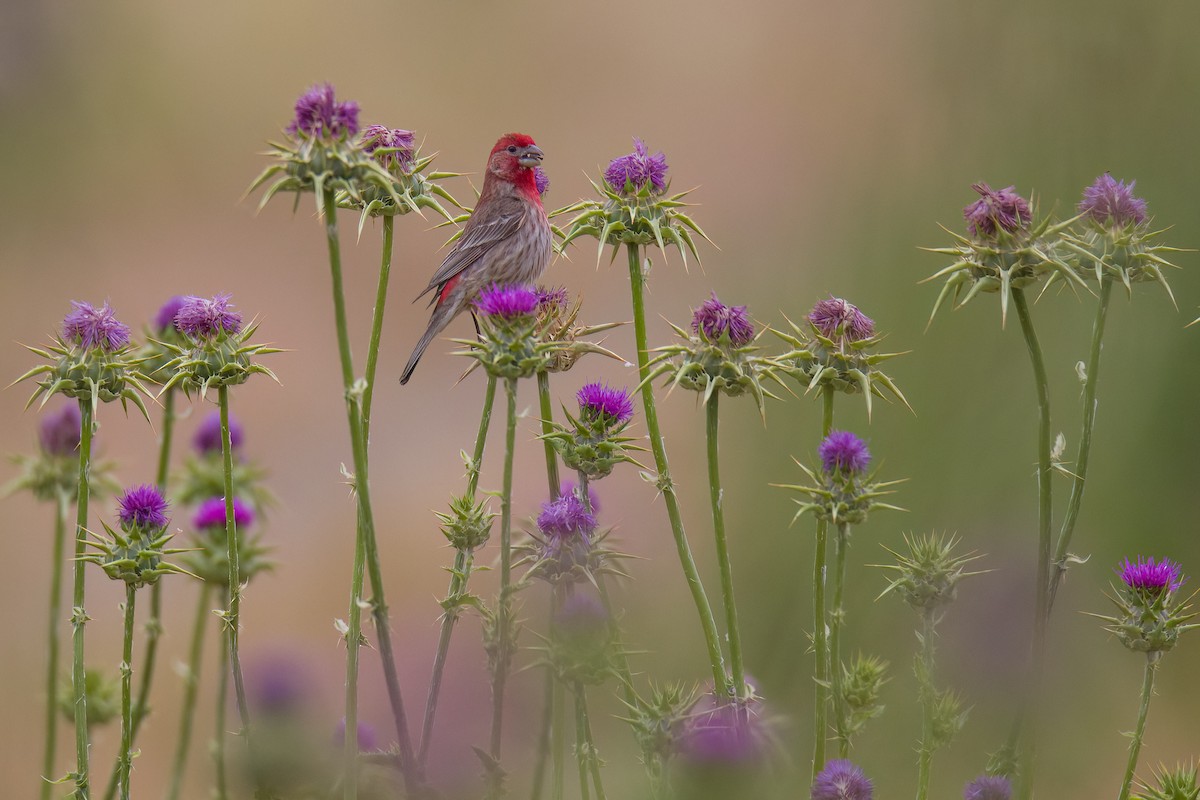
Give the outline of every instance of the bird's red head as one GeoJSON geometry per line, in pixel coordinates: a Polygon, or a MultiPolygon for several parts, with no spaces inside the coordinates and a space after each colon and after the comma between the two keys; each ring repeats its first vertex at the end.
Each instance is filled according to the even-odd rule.
{"type": "Polygon", "coordinates": [[[543,152],[529,135],[517,133],[509,133],[501,137],[494,146],[489,157],[488,172],[497,178],[518,185],[521,189],[532,190],[533,196],[537,196],[534,172],[534,168],[540,165],[544,156],[543,152]]]}

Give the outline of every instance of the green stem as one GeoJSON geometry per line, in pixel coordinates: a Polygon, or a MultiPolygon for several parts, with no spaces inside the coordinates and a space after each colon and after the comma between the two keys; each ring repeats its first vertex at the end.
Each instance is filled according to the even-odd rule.
{"type": "Polygon", "coordinates": [[[228,606],[225,617],[226,632],[228,640],[228,649],[236,699],[242,731],[250,743],[250,719],[239,655],[239,637],[241,590],[241,581],[239,555],[239,544],[234,510],[233,467],[229,420],[228,386],[222,385],[218,390],[222,443],[228,572],[228,606]]]}
{"type": "Polygon", "coordinates": [[[587,769],[590,775],[595,792],[596,800],[606,800],[606,795],[603,789],[600,762],[596,750],[589,717],[585,687],[580,683],[576,683],[576,710],[578,719],[577,726],[582,736],[578,745],[580,750],[585,753],[587,769]]]}
{"type": "Polygon", "coordinates": [[[135,605],[136,589],[133,584],[126,584],[126,600],[124,606],[124,630],[122,660],[120,667],[121,683],[121,744],[118,759],[118,783],[121,800],[130,800],[130,775],[132,763],[133,723],[132,680],[132,657],[135,617],[135,605]]]}
{"type": "MultiPolygon", "coordinates": [[[[541,418],[541,427],[543,435],[547,435],[553,432],[553,412],[549,387],[549,376],[547,372],[538,372],[537,381],[541,418]]],[[[547,439],[543,441],[547,468],[548,483],[551,501],[556,500],[561,493],[557,455],[550,441],[547,439]]]]}
{"type": "Polygon", "coordinates": [[[72,674],[76,751],[75,800],[87,800],[90,794],[89,775],[89,736],[86,711],[85,654],[84,628],[88,618],[84,607],[85,589],[85,571],[86,537],[90,491],[91,448],[94,425],[92,397],[81,397],[79,401],[81,414],[81,433],[79,453],[77,512],[73,573],[73,602],[71,620],[73,627],[73,653],[72,674]]]}
{"type": "MultiPolygon", "coordinates": [[[[819,518],[816,523],[815,547],[813,564],[814,618],[813,642],[814,646],[814,750],[812,772],[814,778],[824,768],[826,757],[826,743],[828,723],[829,683],[829,653],[825,597],[826,587],[828,522],[819,518]]],[[[822,389],[823,412],[822,440],[828,436],[833,427],[833,388],[827,384],[822,389]]]]}
{"type": "MultiPolygon", "coordinates": [[[[149,697],[153,681],[159,642],[162,632],[161,616],[163,584],[157,580],[150,588],[150,615],[145,625],[146,647],[142,661],[142,675],[137,698],[133,712],[132,738],[134,743],[149,707],[149,697]]],[[[162,429],[156,475],[156,486],[165,496],[175,420],[175,389],[170,389],[164,394],[162,429]]],[[[104,796],[108,800],[115,796],[119,772],[119,763],[113,771],[104,796]]]]}
{"type": "Polygon", "coordinates": [[[41,800],[49,800],[52,794],[57,745],[58,704],[57,700],[60,640],[58,629],[61,610],[61,600],[67,517],[69,512],[70,496],[65,492],[59,492],[56,500],[49,608],[47,674],[46,691],[46,717],[41,790],[41,800]]]}
{"type": "MultiPolygon", "coordinates": [[[[357,715],[359,656],[362,639],[361,630],[362,599],[365,571],[365,536],[356,535],[352,574],[352,588],[349,606],[349,618],[346,639],[347,650],[344,711],[345,724],[343,746],[343,799],[353,800],[357,799],[358,783],[358,724],[357,715]]],[[[357,529],[362,530],[361,505],[357,510],[357,529]]]]}
{"type": "Polygon", "coordinates": [[[655,463],[657,478],[656,484],[664,499],[681,566],[700,619],[714,681],[714,691],[721,697],[727,696],[729,687],[718,633],[712,609],[704,590],[684,529],[674,485],[670,473],[665,446],[661,433],[653,391],[649,381],[649,354],[645,313],[644,291],[646,278],[640,259],[638,245],[628,243],[627,247],[639,377],[647,430],[655,463]]]}
{"type": "Polygon", "coordinates": [[[544,669],[543,692],[543,709],[539,727],[539,734],[534,766],[533,778],[531,792],[531,800],[540,800],[545,782],[546,765],[550,758],[552,731],[555,723],[554,714],[554,695],[555,677],[552,667],[548,666],[544,669]]]}
{"type": "MultiPolygon", "coordinates": [[[[1034,708],[1039,691],[1044,660],[1046,627],[1049,607],[1048,601],[1051,548],[1052,502],[1050,409],[1049,385],[1042,352],[1023,290],[1013,289],[1012,294],[1033,367],[1039,410],[1038,453],[1039,527],[1032,667],[1033,671],[1031,687],[1034,708]]],[[[1021,750],[1022,799],[1027,800],[1032,797],[1036,750],[1034,733],[1028,725],[1023,730],[1024,745],[1021,750]]]]}
{"type": "MultiPolygon", "coordinates": [[[[423,721],[417,761],[417,774],[424,775],[431,743],[436,710],[452,633],[459,616],[456,608],[446,611],[442,619],[440,634],[434,661],[423,721]]],[[[483,406],[472,459],[468,466],[468,481],[467,496],[473,501],[477,491],[480,472],[495,398],[496,380],[494,376],[488,375],[483,406]]],[[[474,555],[458,549],[446,599],[455,598],[465,591],[474,555]]]]}
{"type": "Polygon", "coordinates": [[[1101,290],[1095,317],[1083,396],[1083,425],[1073,471],[1074,476],[1066,512],[1060,531],[1053,562],[1046,613],[1051,613],[1058,589],[1067,569],[1068,550],[1078,517],[1085,488],[1096,413],[1098,409],[1097,390],[1103,338],[1113,281],[1107,274],[1101,281],[1101,290]]]}
{"type": "Polygon", "coordinates": [[[936,622],[933,611],[926,609],[923,614],[922,646],[918,670],[919,692],[922,702],[922,735],[919,751],[919,762],[917,800],[924,800],[928,797],[931,762],[934,750],[933,741],[933,732],[936,696],[933,684],[935,637],[935,628],[936,622]]]}
{"type": "Polygon", "coordinates": [[[184,696],[181,713],[179,737],[175,751],[169,789],[167,795],[168,800],[177,800],[181,790],[190,745],[196,701],[198,693],[203,646],[209,613],[209,584],[201,582],[193,626],[187,668],[184,678],[184,696]]]}
{"type": "Polygon", "coordinates": [[[834,542],[835,560],[833,599],[833,609],[830,615],[830,648],[831,682],[834,710],[834,724],[839,746],[839,758],[848,758],[850,738],[847,726],[848,721],[842,682],[841,633],[845,615],[844,602],[844,593],[846,569],[846,559],[849,543],[849,525],[843,522],[838,524],[834,542]]]}
{"type": "Polygon", "coordinates": [[[1153,689],[1154,680],[1157,669],[1157,660],[1148,657],[1145,668],[1139,713],[1136,728],[1131,740],[1128,759],[1118,800],[1128,800],[1135,771],[1144,736],[1146,722],[1153,689]]]}
{"type": "Polygon", "coordinates": [[[590,775],[588,741],[586,700],[583,687],[577,680],[573,688],[576,725],[576,750],[581,800],[589,800],[589,779],[590,775]]]}
{"type": "Polygon", "coordinates": [[[228,659],[228,638],[223,636],[218,638],[220,643],[219,651],[218,690],[216,694],[215,725],[215,738],[213,748],[216,775],[215,779],[216,785],[215,790],[216,800],[228,800],[227,777],[225,753],[226,725],[226,714],[228,691],[229,666],[228,659]]]}
{"type": "Polygon", "coordinates": [[[369,438],[374,385],[388,288],[393,251],[393,242],[394,216],[383,216],[383,240],[380,270],[372,319],[372,324],[365,370],[365,386],[362,399],[362,414],[363,440],[367,443],[369,452],[369,438]]]}
{"type": "MultiPolygon", "coordinates": [[[[366,439],[360,403],[365,395],[356,389],[348,329],[342,274],[334,191],[326,188],[321,196],[330,265],[336,329],[355,473],[355,492],[357,500],[356,536],[364,538],[365,560],[373,595],[371,602],[381,658],[400,749],[400,764],[408,790],[412,793],[417,790],[419,781],[414,771],[415,757],[409,733],[391,640],[390,622],[385,598],[369,488],[366,439]]],[[[352,595],[361,598],[361,587],[352,587],[352,595]]],[[[347,730],[347,743],[358,732],[347,730]]]]}
{"type": "Polygon", "coordinates": [[[723,508],[723,489],[721,484],[719,466],[719,392],[714,392],[707,402],[706,423],[707,454],[710,497],[717,554],[719,566],[733,681],[733,688],[737,700],[744,700],[747,695],[740,635],[735,600],[731,561],[728,549],[723,508]]]}
{"type": "Polygon", "coordinates": [[[564,688],[561,681],[553,680],[553,698],[552,753],[553,773],[552,800],[563,800],[565,793],[565,761],[566,739],[564,718],[565,712],[564,688]]]}
{"type": "Polygon", "coordinates": [[[517,378],[506,378],[505,383],[505,393],[507,402],[505,452],[501,506],[501,563],[500,590],[497,612],[497,635],[495,663],[493,679],[493,709],[489,752],[492,759],[499,765],[501,753],[504,701],[504,694],[512,648],[510,627],[512,490],[513,486],[513,459],[515,447],[517,378]]]}

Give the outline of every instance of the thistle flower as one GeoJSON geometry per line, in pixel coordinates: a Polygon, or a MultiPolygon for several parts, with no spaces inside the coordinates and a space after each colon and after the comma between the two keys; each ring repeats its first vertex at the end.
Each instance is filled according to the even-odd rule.
{"type": "Polygon", "coordinates": [[[1008,778],[1001,776],[988,776],[984,775],[977,778],[964,786],[963,800],[1010,800],[1012,788],[1008,778]]]}
{"type": "Polygon", "coordinates": [[[161,493],[154,485],[143,484],[126,491],[118,500],[120,521],[123,529],[130,532],[133,528],[160,529],[165,528],[169,520],[166,514],[168,505],[161,493]]]}
{"type": "Polygon", "coordinates": [[[622,425],[630,421],[633,415],[633,402],[627,390],[623,388],[614,388],[598,382],[593,382],[583,386],[577,393],[581,419],[590,422],[597,422],[606,428],[622,425]]]}
{"type": "Polygon", "coordinates": [[[756,698],[736,703],[709,693],[700,697],[689,712],[678,743],[678,752],[682,760],[691,766],[724,766],[729,767],[750,766],[762,760],[769,750],[770,737],[762,713],[761,702],[756,698]]]}
{"type": "Polygon", "coordinates": [[[575,536],[584,537],[590,536],[595,530],[598,524],[595,515],[587,510],[575,493],[562,493],[556,500],[545,503],[537,519],[538,528],[549,537],[564,538],[575,536]]]}
{"type": "Polygon", "coordinates": [[[361,145],[364,151],[373,155],[384,169],[394,169],[405,170],[412,164],[415,146],[415,134],[411,131],[400,129],[391,129],[381,125],[370,125],[365,128],[361,137],[361,145]]]}
{"type": "MultiPolygon", "coordinates": [[[[196,452],[202,456],[220,455],[222,451],[222,436],[220,415],[218,411],[211,411],[201,422],[197,428],[193,437],[193,445],[196,452]]],[[[231,448],[235,453],[242,448],[244,441],[244,430],[242,425],[231,413],[228,424],[230,436],[231,448]]]]}
{"type": "Polygon", "coordinates": [[[873,796],[873,785],[861,769],[848,760],[836,759],[828,762],[814,780],[811,790],[811,800],[870,800],[873,796]]]}
{"type": "Polygon", "coordinates": [[[130,328],[116,319],[115,313],[107,301],[99,309],[86,302],[70,301],[73,309],[63,320],[63,339],[86,349],[98,348],[108,353],[113,353],[127,346],[130,341],[130,328]]]}
{"type": "Polygon", "coordinates": [[[693,312],[692,327],[693,333],[710,343],[716,343],[724,337],[735,347],[744,347],[753,341],[756,334],[754,326],[750,321],[745,306],[727,306],[720,301],[714,291],[710,297],[693,312]]]}
{"type": "Polygon", "coordinates": [[[563,492],[558,498],[544,504],[536,520],[537,530],[530,535],[530,540],[519,548],[523,555],[517,564],[529,564],[529,576],[541,579],[553,584],[572,584],[586,580],[594,583],[596,573],[617,571],[610,564],[622,555],[603,547],[608,531],[598,529],[595,514],[587,509],[574,492],[563,492]]]}
{"type": "Polygon", "coordinates": [[[174,295],[163,304],[155,315],[153,325],[156,333],[161,334],[174,328],[175,319],[180,309],[189,298],[182,295],[174,295]]]}
{"type": "Polygon", "coordinates": [[[531,287],[523,285],[508,285],[494,284],[481,291],[473,305],[479,313],[485,316],[509,321],[533,315],[539,306],[539,293],[531,287]]]}
{"type": "Polygon", "coordinates": [[[1125,559],[1118,571],[1122,586],[1116,597],[1109,597],[1118,610],[1118,616],[1092,615],[1106,622],[1105,629],[1116,635],[1125,647],[1133,651],[1146,653],[1152,663],[1174,647],[1180,634],[1198,626],[1189,622],[1198,615],[1190,612],[1189,599],[1178,601],[1175,594],[1186,580],[1179,564],[1170,560],[1139,557],[1135,562],[1125,559]]]}
{"type": "Polygon", "coordinates": [[[523,378],[549,369],[555,358],[556,353],[565,346],[559,341],[547,340],[541,335],[546,329],[548,315],[539,314],[540,302],[539,293],[532,286],[493,284],[482,291],[474,302],[474,307],[480,316],[481,338],[468,340],[453,340],[464,347],[455,353],[473,358],[490,374],[498,378],[523,378]]]}
{"type": "Polygon", "coordinates": [[[221,292],[210,299],[194,296],[185,297],[173,321],[177,330],[194,340],[209,340],[225,335],[238,333],[242,328],[242,315],[230,309],[231,294],[221,292]]]}
{"type": "Polygon", "coordinates": [[[667,187],[667,175],[668,167],[665,156],[661,151],[651,155],[641,138],[634,137],[634,151],[629,154],[613,159],[604,173],[605,184],[614,191],[626,195],[634,195],[648,189],[655,193],[663,193],[667,187]]]}
{"type": "MultiPolygon", "coordinates": [[[[195,529],[219,528],[223,531],[226,526],[226,510],[224,497],[212,497],[202,503],[194,514],[192,522],[195,529]]],[[[235,526],[240,529],[251,526],[256,518],[252,507],[246,503],[239,497],[235,497],[233,501],[235,526]]]]}
{"type": "Polygon", "coordinates": [[[545,196],[550,186],[550,181],[543,169],[539,166],[534,168],[535,186],[540,196],[545,196]]]}
{"type": "Polygon", "coordinates": [[[92,534],[92,540],[86,543],[98,552],[86,554],[82,559],[99,565],[111,579],[123,581],[135,588],[155,583],[161,575],[173,572],[186,573],[183,569],[166,561],[166,557],[187,551],[180,549],[169,549],[165,547],[173,535],[166,530],[169,520],[167,513],[168,503],[156,487],[146,484],[127,489],[118,500],[120,530],[114,530],[106,523],[102,523],[106,535],[92,534]]]}
{"type": "Polygon", "coordinates": [[[879,368],[880,363],[905,353],[872,353],[883,338],[876,333],[873,321],[852,304],[841,298],[831,297],[817,302],[806,317],[807,330],[788,319],[789,331],[772,331],[792,349],[771,359],[772,374],[782,372],[801,384],[807,393],[826,387],[845,394],[863,393],[869,419],[872,413],[874,395],[889,400],[894,397],[911,409],[906,399],[891,377],[879,368]]]}
{"type": "Polygon", "coordinates": [[[870,461],[870,453],[865,443],[853,433],[846,431],[832,431],[822,442],[818,450],[825,472],[830,473],[838,472],[860,474],[865,473],[870,461]]]}
{"type": "Polygon", "coordinates": [[[1010,186],[1000,190],[994,190],[986,183],[980,182],[970,187],[982,196],[964,208],[963,215],[970,233],[978,239],[994,238],[1000,230],[1011,233],[1028,228],[1032,217],[1029,202],[1014,191],[1016,187],[1010,186]]]}
{"type": "Polygon", "coordinates": [[[1154,557],[1147,558],[1139,557],[1135,563],[1125,559],[1118,573],[1123,583],[1136,594],[1153,598],[1165,593],[1173,593],[1180,588],[1184,580],[1179,563],[1164,558],[1157,564],[1154,557]]]}
{"type": "Polygon", "coordinates": [[[58,411],[45,414],[39,423],[38,436],[39,446],[46,456],[69,458],[76,455],[80,443],[81,433],[81,413],[77,403],[64,403],[58,411]]]}
{"type": "Polygon", "coordinates": [[[1112,228],[1144,224],[1147,219],[1147,204],[1145,200],[1134,196],[1133,192],[1136,181],[1131,181],[1127,184],[1114,178],[1108,173],[1104,173],[1092,184],[1084,190],[1083,197],[1078,206],[1078,211],[1102,226],[1112,228]]]}
{"type": "Polygon", "coordinates": [[[314,137],[341,137],[347,135],[352,135],[358,131],[358,121],[359,105],[352,101],[337,101],[332,84],[326,83],[313,86],[298,98],[295,105],[293,118],[287,127],[286,131],[293,134],[300,133],[314,137]]]}
{"type": "MultiPolygon", "coordinates": [[[[360,753],[370,753],[378,750],[378,736],[374,726],[361,720],[356,723],[358,748],[360,753]]],[[[333,743],[339,748],[344,746],[346,730],[346,720],[343,716],[335,730],[333,737],[333,743]]]]}

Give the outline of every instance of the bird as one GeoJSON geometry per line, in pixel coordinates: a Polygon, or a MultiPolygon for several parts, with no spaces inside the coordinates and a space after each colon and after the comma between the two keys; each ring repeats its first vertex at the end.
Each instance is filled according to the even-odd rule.
{"type": "Polygon", "coordinates": [[[469,308],[481,290],[493,284],[534,283],[552,259],[552,232],[536,184],[535,171],[545,155],[528,134],[510,133],[499,138],[489,156],[480,197],[458,240],[416,300],[433,292],[430,304],[433,309],[428,325],[411,354],[400,379],[401,384],[407,384],[427,346],[459,313],[469,308]]]}

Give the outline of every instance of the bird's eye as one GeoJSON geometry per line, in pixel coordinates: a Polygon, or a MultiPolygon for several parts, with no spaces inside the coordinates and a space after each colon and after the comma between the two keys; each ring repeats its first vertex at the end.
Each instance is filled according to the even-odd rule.
{"type": "Polygon", "coordinates": [[[510,154],[514,154],[517,152],[518,148],[514,145],[508,145],[507,150],[510,154]]]}

